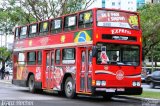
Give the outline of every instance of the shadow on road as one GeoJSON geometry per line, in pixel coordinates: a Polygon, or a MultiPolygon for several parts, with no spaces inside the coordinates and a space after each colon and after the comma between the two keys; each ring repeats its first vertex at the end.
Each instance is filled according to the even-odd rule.
{"type": "MultiPolygon", "coordinates": [[[[113,97],[109,100],[104,99],[102,96],[90,96],[82,95],[78,95],[76,99],[75,97],[74,101],[81,102],[88,102],[97,104],[98,103],[102,103],[100,104],[107,103],[111,103],[115,102],[116,103],[131,104],[141,104],[141,101],[128,99],[116,97],[113,97]]],[[[53,97],[54,99],[54,97],[62,99],[65,101],[72,101],[73,99],[69,99],[62,95],[59,95],[58,93],[50,91],[45,91],[41,92],[38,92],[33,94],[34,95],[39,95],[49,97],[53,97]]],[[[17,91],[29,94],[32,94],[32,93],[29,92],[28,89],[24,89],[22,90],[22,89],[17,91]]]]}

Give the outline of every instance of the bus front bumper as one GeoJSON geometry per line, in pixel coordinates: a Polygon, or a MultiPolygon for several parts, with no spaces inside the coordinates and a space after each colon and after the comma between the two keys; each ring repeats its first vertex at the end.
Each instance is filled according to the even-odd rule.
{"type": "Polygon", "coordinates": [[[92,93],[95,95],[103,95],[107,94],[118,95],[138,95],[142,94],[142,90],[144,90],[140,87],[134,88],[106,88],[92,87],[92,93]]]}

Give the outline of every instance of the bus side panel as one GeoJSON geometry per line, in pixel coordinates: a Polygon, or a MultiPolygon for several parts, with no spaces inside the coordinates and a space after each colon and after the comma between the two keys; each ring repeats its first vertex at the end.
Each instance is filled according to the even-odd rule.
{"type": "Polygon", "coordinates": [[[27,76],[25,80],[27,80],[27,82],[28,82],[30,75],[34,75],[35,81],[35,87],[39,89],[42,89],[42,75],[43,77],[42,70],[43,70],[42,66],[32,65],[34,66],[27,66],[26,71],[27,71],[27,75],[25,76],[27,76]]]}
{"type": "Polygon", "coordinates": [[[12,83],[19,86],[23,86],[26,87],[27,85],[27,77],[28,73],[26,69],[25,63],[25,59],[24,56],[25,58],[25,53],[21,54],[21,58],[22,56],[21,60],[18,52],[14,52],[13,55],[13,63],[14,61],[13,70],[13,78],[12,83]]]}
{"type": "Polygon", "coordinates": [[[53,84],[53,90],[58,90],[59,91],[64,90],[65,82],[68,77],[72,77],[74,81],[76,80],[75,77],[76,69],[75,65],[67,65],[65,66],[55,66],[55,69],[53,73],[53,81],[54,79],[53,84]]]}
{"type": "Polygon", "coordinates": [[[13,67],[13,79],[14,79],[18,78],[16,76],[17,72],[17,68],[18,62],[17,64],[18,58],[18,54],[14,52],[13,55],[12,59],[13,57],[13,64],[14,62],[13,67]]]}

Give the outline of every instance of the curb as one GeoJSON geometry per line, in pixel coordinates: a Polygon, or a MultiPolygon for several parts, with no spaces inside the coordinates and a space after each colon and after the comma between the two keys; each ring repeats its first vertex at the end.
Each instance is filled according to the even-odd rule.
{"type": "Polygon", "coordinates": [[[12,80],[0,80],[0,83],[12,84],[12,80]]]}
{"type": "Polygon", "coordinates": [[[122,96],[115,96],[115,97],[127,99],[132,99],[141,101],[145,98],[139,97],[137,97],[124,95],[122,96]]]}
{"type": "Polygon", "coordinates": [[[160,103],[160,99],[148,98],[138,97],[125,95],[123,96],[114,96],[120,98],[130,99],[142,101],[148,100],[155,101],[159,101],[160,103]]]}

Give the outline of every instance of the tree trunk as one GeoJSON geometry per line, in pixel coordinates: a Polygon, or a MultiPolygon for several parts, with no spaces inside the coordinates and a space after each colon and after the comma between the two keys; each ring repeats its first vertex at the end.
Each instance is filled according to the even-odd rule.
{"type": "Polygon", "coordinates": [[[5,65],[5,61],[3,59],[2,62],[2,68],[0,69],[1,75],[1,79],[4,79],[5,65]]]}

